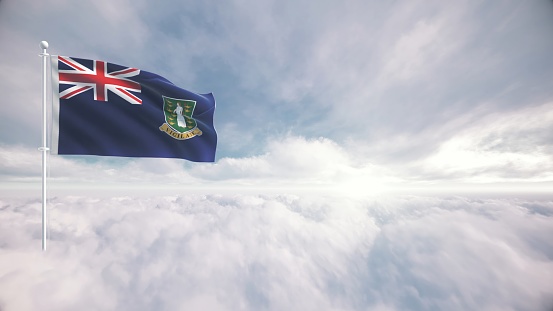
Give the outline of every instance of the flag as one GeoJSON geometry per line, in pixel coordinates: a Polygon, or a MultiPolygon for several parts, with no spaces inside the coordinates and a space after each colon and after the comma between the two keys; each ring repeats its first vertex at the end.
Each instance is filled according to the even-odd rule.
{"type": "Polygon", "coordinates": [[[89,155],[135,157],[181,158],[197,162],[214,162],[217,136],[213,123],[215,100],[212,94],[197,94],[178,87],[166,79],[154,73],[102,61],[52,55],[51,60],[53,93],[51,150],[52,154],[73,155],[89,155]]]}

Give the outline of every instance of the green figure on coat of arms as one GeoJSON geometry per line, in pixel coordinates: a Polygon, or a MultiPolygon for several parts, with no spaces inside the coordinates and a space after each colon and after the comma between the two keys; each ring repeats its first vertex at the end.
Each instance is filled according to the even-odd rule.
{"type": "Polygon", "coordinates": [[[158,128],[175,139],[184,140],[203,134],[201,130],[197,128],[197,122],[192,116],[196,105],[195,101],[183,99],[178,99],[162,96],[164,102],[163,109],[165,117],[165,123],[158,128]]]}

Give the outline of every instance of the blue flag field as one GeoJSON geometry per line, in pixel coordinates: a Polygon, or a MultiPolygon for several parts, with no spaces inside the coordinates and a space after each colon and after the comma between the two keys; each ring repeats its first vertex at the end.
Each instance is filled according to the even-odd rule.
{"type": "Polygon", "coordinates": [[[51,152],[55,154],[68,155],[88,155],[134,157],[180,158],[197,162],[213,162],[215,158],[217,136],[213,123],[215,100],[212,94],[197,94],[178,87],[159,75],[138,69],[100,61],[52,55],[51,60],[53,93],[52,118],[53,118],[51,152]]]}

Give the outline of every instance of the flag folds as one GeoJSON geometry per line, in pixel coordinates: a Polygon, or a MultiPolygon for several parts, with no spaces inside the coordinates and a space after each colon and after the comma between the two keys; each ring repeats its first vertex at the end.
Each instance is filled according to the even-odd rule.
{"type": "Polygon", "coordinates": [[[51,150],[52,154],[139,157],[179,158],[197,162],[214,162],[217,136],[213,123],[215,100],[212,94],[196,94],[180,88],[161,76],[138,69],[100,61],[51,55],[53,95],[53,117],[51,150]]]}

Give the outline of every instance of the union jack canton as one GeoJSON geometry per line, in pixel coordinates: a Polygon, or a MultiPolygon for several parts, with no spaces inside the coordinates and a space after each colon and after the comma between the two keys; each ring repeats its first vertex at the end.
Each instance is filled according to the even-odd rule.
{"type": "Polygon", "coordinates": [[[106,61],[92,60],[92,70],[69,57],[57,56],[60,62],[72,68],[68,70],[59,70],[59,83],[62,84],[74,85],[59,94],[60,99],[68,99],[93,88],[94,100],[101,101],[108,101],[108,95],[107,91],[109,90],[126,100],[132,104],[141,104],[142,100],[128,91],[141,93],[141,84],[125,78],[137,76],[141,73],[139,69],[127,67],[120,70],[109,72],[106,61]]]}

